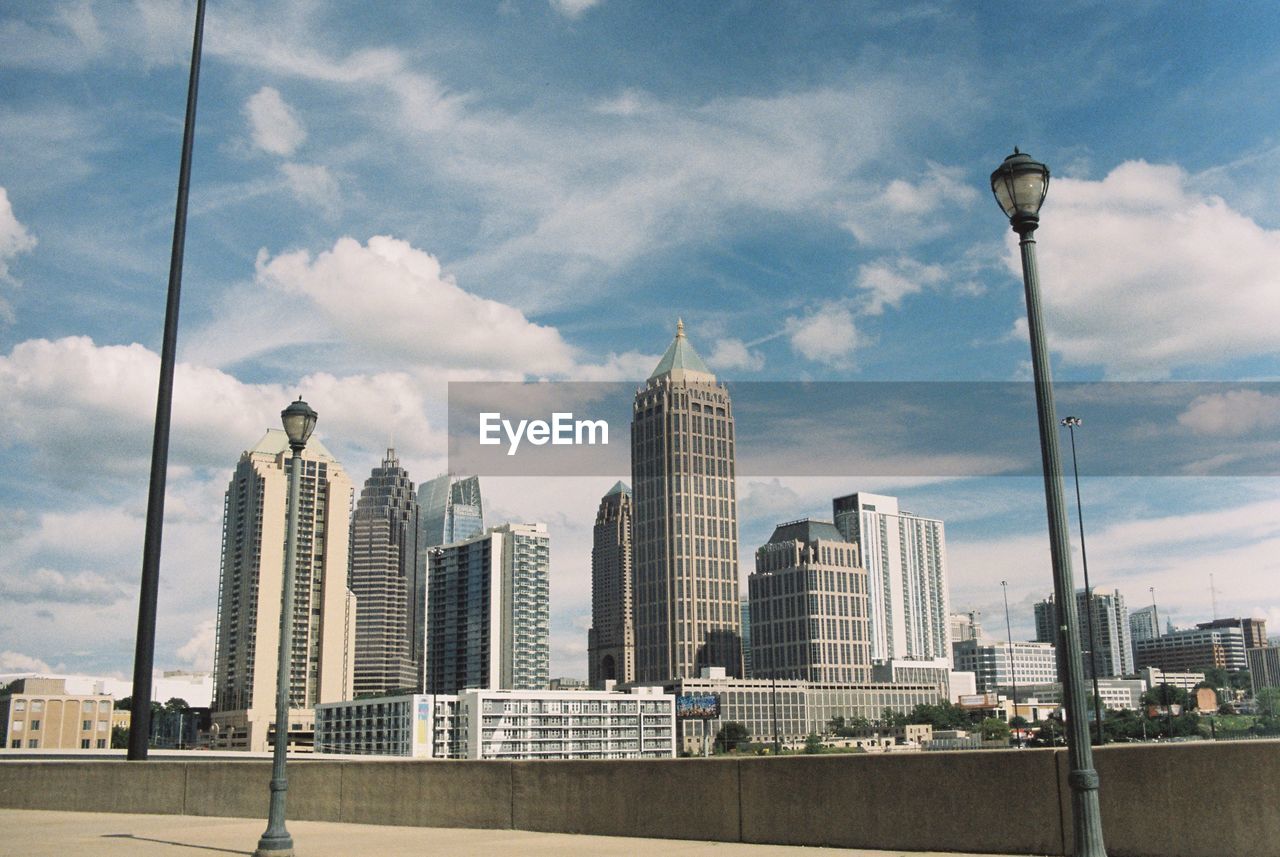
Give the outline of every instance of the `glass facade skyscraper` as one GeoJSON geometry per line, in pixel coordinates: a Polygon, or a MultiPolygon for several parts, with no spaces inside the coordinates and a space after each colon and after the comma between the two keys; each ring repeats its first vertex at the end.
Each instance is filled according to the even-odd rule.
{"type": "Polygon", "coordinates": [[[742,676],[733,410],[728,391],[714,376],[689,343],[680,322],[673,342],[634,399],[632,429],[632,478],[635,512],[634,537],[636,650],[636,679],[645,682],[697,677],[703,667],[722,666],[730,676],[742,676]]]}
{"type": "Polygon", "coordinates": [[[427,693],[452,694],[467,688],[506,689],[545,689],[549,679],[549,537],[544,524],[505,524],[473,537],[428,549],[429,569],[428,590],[427,693]]]}

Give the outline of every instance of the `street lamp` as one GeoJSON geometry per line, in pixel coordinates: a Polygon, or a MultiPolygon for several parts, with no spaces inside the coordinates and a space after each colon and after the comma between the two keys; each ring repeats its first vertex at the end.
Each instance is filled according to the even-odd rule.
{"type": "Polygon", "coordinates": [[[276,715],[268,826],[259,841],[254,857],[293,857],[293,841],[285,826],[285,806],[288,785],[286,767],[290,702],[294,599],[294,579],[297,560],[297,536],[299,516],[302,453],[317,421],[317,414],[300,398],[281,412],[281,417],[292,453],[289,465],[289,486],[288,517],[282,587],[282,600],[278,657],[276,715]]]}
{"type": "MultiPolygon", "coordinates": [[[[1015,651],[1012,638],[1010,617],[1007,594],[1007,581],[1001,580],[1003,592],[1007,634],[1009,649],[1010,672],[1012,681],[1013,701],[1013,714],[1009,721],[1012,727],[1012,720],[1018,716],[1018,692],[1017,685],[1015,651]]],[[[1017,743],[1022,746],[1020,736],[1017,743]]]]}
{"type": "Polygon", "coordinates": [[[1074,481],[1077,504],[1077,517],[1080,535],[1083,577],[1085,588],[1087,610],[1086,615],[1086,629],[1090,642],[1090,662],[1094,700],[1095,717],[1097,724],[1097,744],[1105,743],[1103,724],[1102,702],[1100,696],[1097,657],[1097,638],[1094,626],[1094,608],[1093,595],[1089,579],[1082,513],[1082,508],[1074,432],[1074,428],[1082,426],[1082,419],[1074,416],[1067,416],[1061,420],[1061,425],[1069,429],[1071,441],[1074,481]]]}
{"type": "Polygon", "coordinates": [[[1085,704],[1078,624],[1062,490],[1061,469],[1051,377],[1040,302],[1034,233],[1039,224],[1038,214],[1047,192],[1050,169],[1015,149],[991,175],[991,185],[994,196],[1019,238],[1033,369],[1055,595],[1060,623],[1054,636],[1068,719],[1067,729],[1075,854],[1079,857],[1105,857],[1098,793],[1099,781],[1093,764],[1085,704]]]}

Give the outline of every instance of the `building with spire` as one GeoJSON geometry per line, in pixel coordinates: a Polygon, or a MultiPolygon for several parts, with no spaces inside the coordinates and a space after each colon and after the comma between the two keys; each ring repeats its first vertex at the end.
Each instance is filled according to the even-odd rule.
{"type": "MultiPolygon", "coordinates": [[[[225,494],[214,673],[212,726],[214,747],[266,752],[274,729],[285,547],[288,515],[288,480],[292,457],[286,433],[272,428],[252,449],[242,453],[225,494]]],[[[319,440],[312,438],[303,452],[292,627],[289,743],[307,747],[313,737],[315,704],[353,698],[356,598],[348,588],[351,483],[341,466],[319,440]]]]}
{"type": "Polygon", "coordinates": [[[357,696],[421,690],[424,676],[423,647],[415,629],[422,627],[425,600],[418,595],[426,590],[419,577],[424,568],[418,561],[419,510],[413,483],[392,449],[388,449],[381,465],[373,469],[357,501],[351,529],[350,586],[357,599],[355,647],[354,690],[357,696]]]}
{"type": "Polygon", "coordinates": [[[591,688],[603,688],[606,681],[631,682],[635,676],[634,647],[633,554],[632,547],[633,505],[631,488],[619,480],[601,500],[594,526],[592,556],[592,624],[588,634],[588,677],[591,688]]]}
{"type": "Polygon", "coordinates": [[[674,340],[634,399],[631,438],[634,529],[636,680],[647,682],[698,677],[703,667],[723,667],[729,676],[742,676],[738,572],[734,418],[729,394],[692,347],[679,320],[674,340]]]}

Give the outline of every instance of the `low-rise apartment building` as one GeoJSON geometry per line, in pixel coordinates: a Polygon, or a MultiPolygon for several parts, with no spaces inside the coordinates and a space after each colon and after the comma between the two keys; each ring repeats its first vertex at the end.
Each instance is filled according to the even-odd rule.
{"type": "Polygon", "coordinates": [[[65,679],[21,678],[12,682],[0,700],[0,746],[9,749],[35,750],[104,749],[109,747],[114,703],[111,696],[103,694],[68,694],[65,679]]]}

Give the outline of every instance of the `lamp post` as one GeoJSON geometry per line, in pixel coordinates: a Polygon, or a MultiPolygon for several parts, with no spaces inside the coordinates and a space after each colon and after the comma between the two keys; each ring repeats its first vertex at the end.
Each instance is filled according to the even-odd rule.
{"type": "MultiPolygon", "coordinates": [[[[1018,692],[1017,685],[1015,652],[1012,638],[1010,617],[1007,594],[1007,581],[1002,580],[1001,584],[1003,591],[1004,605],[1006,620],[1007,637],[1009,648],[1010,671],[1012,680],[1013,702],[1013,714],[1009,721],[1012,726],[1012,720],[1018,716],[1018,692]]],[[[1017,744],[1022,745],[1020,736],[1017,744]]]]}
{"type": "Polygon", "coordinates": [[[1047,192],[1049,168],[1015,149],[991,175],[992,192],[1019,238],[1035,389],[1055,595],[1060,623],[1055,634],[1059,672],[1062,679],[1068,720],[1067,739],[1075,856],[1080,857],[1105,857],[1098,792],[1099,780],[1093,765],[1087,720],[1078,624],[1062,490],[1061,468],[1050,368],[1041,310],[1034,233],[1039,224],[1038,214],[1047,192]]]}
{"type": "Polygon", "coordinates": [[[297,560],[297,540],[302,462],[302,453],[315,426],[318,415],[300,398],[282,411],[281,416],[292,453],[289,465],[289,497],[283,577],[277,679],[276,715],[268,826],[259,841],[254,857],[293,857],[293,842],[285,823],[285,809],[288,784],[286,768],[291,686],[291,663],[294,610],[294,579],[297,560]]]}
{"type": "Polygon", "coordinates": [[[1100,697],[1097,658],[1097,638],[1094,625],[1094,608],[1093,595],[1089,578],[1082,513],[1082,507],[1074,433],[1074,428],[1082,425],[1082,418],[1068,415],[1061,420],[1061,425],[1069,429],[1071,441],[1074,482],[1077,504],[1077,517],[1081,544],[1082,566],[1087,608],[1086,617],[1086,630],[1090,643],[1090,668],[1094,699],[1095,718],[1097,725],[1097,744],[1105,743],[1103,724],[1102,702],[1100,697]]]}

